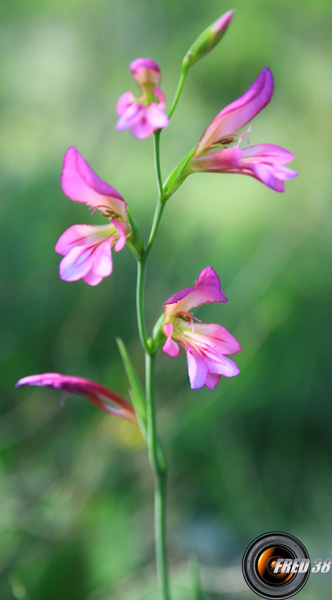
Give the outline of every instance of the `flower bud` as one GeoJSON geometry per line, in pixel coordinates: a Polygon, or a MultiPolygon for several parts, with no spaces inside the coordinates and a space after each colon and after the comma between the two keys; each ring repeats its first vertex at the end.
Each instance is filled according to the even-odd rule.
{"type": "Polygon", "coordinates": [[[130,63],[130,68],[133,78],[140,87],[148,86],[154,88],[159,87],[161,80],[161,75],[159,66],[156,62],[151,59],[147,58],[138,58],[130,63]]]}
{"type": "Polygon", "coordinates": [[[189,67],[212,50],[216,44],[220,41],[227,29],[233,17],[234,11],[230,10],[222,16],[200,34],[187,53],[183,61],[183,66],[189,67]]]}

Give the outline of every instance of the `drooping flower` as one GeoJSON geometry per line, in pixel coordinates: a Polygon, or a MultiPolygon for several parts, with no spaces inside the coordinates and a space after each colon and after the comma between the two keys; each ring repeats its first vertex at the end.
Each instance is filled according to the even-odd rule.
{"type": "Polygon", "coordinates": [[[232,377],[239,373],[239,369],[235,362],[224,355],[237,353],[242,349],[237,340],[223,327],[214,323],[203,324],[192,314],[191,309],[204,304],[218,302],[226,302],[227,298],[221,290],[219,277],[212,267],[207,267],[202,270],[195,285],[181,291],[169,298],[164,305],[164,320],[163,331],[167,338],[163,348],[164,352],[173,357],[179,356],[182,346],[186,352],[191,389],[201,388],[204,384],[210,389],[214,388],[220,380],[220,376],[232,377]]]}
{"type": "Polygon", "coordinates": [[[94,211],[98,209],[110,222],[106,225],[75,225],[66,230],[61,236],[56,244],[55,251],[64,257],[60,264],[60,277],[66,281],[75,281],[82,278],[86,283],[93,286],[98,284],[101,280],[112,272],[111,247],[118,251],[122,249],[130,232],[130,227],[128,223],[127,204],[120,194],[111,186],[97,176],[76,148],[70,147],[66,152],[64,159],[61,180],[63,192],[72,200],[88,205],[94,211]]]}
{"type": "Polygon", "coordinates": [[[70,394],[75,394],[84,396],[87,400],[102,410],[135,423],[136,423],[136,417],[134,409],[120,396],[111,390],[91,380],[79,377],[63,375],[56,373],[45,373],[41,374],[28,376],[21,379],[17,382],[16,387],[29,386],[37,386],[48,387],[61,390],[70,394]]]}
{"type": "Polygon", "coordinates": [[[137,58],[130,65],[130,69],[133,77],[140,89],[140,93],[138,97],[129,91],[124,93],[119,99],[116,106],[116,111],[119,117],[116,129],[121,130],[130,129],[133,135],[139,139],[145,139],[159,129],[166,127],[169,121],[165,111],[165,98],[163,93],[159,88],[161,80],[161,75],[159,65],[151,59],[147,58],[137,58]]]}
{"type": "Polygon", "coordinates": [[[268,67],[265,67],[244,95],[223,109],[215,118],[203,134],[199,142],[182,178],[193,172],[202,172],[235,173],[250,175],[276,191],[283,192],[285,188],[284,181],[296,177],[297,173],[291,169],[283,166],[294,158],[293,154],[282,147],[270,144],[264,144],[243,148],[239,147],[244,134],[238,133],[241,128],[248,124],[255,115],[263,109],[270,100],[273,93],[273,79],[272,74],[268,67]],[[236,146],[228,147],[235,142],[236,146]]]}

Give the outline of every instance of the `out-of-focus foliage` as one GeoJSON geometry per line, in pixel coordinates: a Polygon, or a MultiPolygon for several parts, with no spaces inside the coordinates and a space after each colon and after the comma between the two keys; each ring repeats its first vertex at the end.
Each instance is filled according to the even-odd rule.
{"type": "MultiPolygon", "coordinates": [[[[237,12],[226,36],[216,49],[193,67],[170,127],[161,134],[164,177],[196,142],[217,111],[245,91],[266,63],[273,71],[276,84],[272,103],[254,120],[250,143],[272,142],[293,150],[299,178],[287,184],[284,196],[247,177],[205,174],[191,176],[166,208],[163,224],[150,260],[147,282],[148,323],[151,328],[168,296],[191,284],[204,266],[212,265],[220,275],[228,305],[204,307],[195,313],[206,321],[220,322],[239,339],[244,349],[237,358],[242,374],[233,380],[222,380],[215,390],[190,391],[184,356],[176,360],[162,354],[158,357],[158,417],[171,464],[169,500],[169,549],[177,583],[175,599],[190,599],[187,555],[197,555],[201,565],[201,578],[209,598],[252,598],[243,583],[239,565],[245,547],[255,536],[269,530],[284,530],[299,536],[313,556],[329,557],[332,549],[328,519],[332,499],[331,308],[331,167],[330,162],[332,90],[331,75],[331,0],[238,0],[235,6],[213,0],[203,2],[130,0],[19,0],[3,3],[0,28],[2,108],[0,117],[2,192],[1,206],[1,333],[0,500],[0,596],[2,600],[121,600],[156,599],[153,557],[152,478],[142,441],[131,425],[119,423],[76,397],[60,408],[56,391],[12,388],[21,376],[53,370],[95,379],[126,395],[128,387],[114,337],[124,338],[139,372],[143,365],[136,328],[134,297],[135,261],[127,250],[114,257],[114,274],[94,289],[82,283],[60,282],[54,242],[70,224],[100,221],[62,195],[59,182],[63,154],[69,145],[75,145],[96,171],[122,193],[146,235],[150,226],[156,190],[152,159],[152,139],[140,143],[128,133],[115,132],[117,98],[133,85],[127,65],[137,56],[151,56],[162,65],[164,91],[169,103],[175,90],[181,59],[196,36],[223,12],[234,7],[237,12]]],[[[308,600],[331,589],[330,578],[312,577],[300,597],[308,600]]]]}

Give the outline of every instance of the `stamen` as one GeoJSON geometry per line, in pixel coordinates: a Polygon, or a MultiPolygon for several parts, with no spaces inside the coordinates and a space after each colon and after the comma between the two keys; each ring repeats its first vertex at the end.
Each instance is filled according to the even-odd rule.
{"type": "Polygon", "coordinates": [[[200,322],[202,322],[202,320],[197,318],[193,316],[193,313],[185,311],[179,311],[175,316],[185,321],[186,321],[188,328],[190,325],[192,329],[192,333],[194,333],[194,320],[200,322]]]}
{"type": "Polygon", "coordinates": [[[247,146],[250,145],[250,141],[248,137],[246,135],[248,132],[249,134],[252,128],[250,125],[247,130],[239,134],[233,134],[235,135],[239,138],[236,147],[239,147],[242,141],[242,138],[245,138],[246,140],[246,144],[247,146]]]}

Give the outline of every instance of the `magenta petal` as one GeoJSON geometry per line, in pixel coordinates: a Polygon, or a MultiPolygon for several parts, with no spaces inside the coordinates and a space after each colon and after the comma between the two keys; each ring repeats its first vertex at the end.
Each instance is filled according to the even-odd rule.
{"type": "Polygon", "coordinates": [[[165,96],[163,92],[158,88],[155,88],[152,90],[155,97],[157,98],[158,102],[157,106],[162,110],[166,109],[165,108],[165,96]]]}
{"type": "Polygon", "coordinates": [[[179,292],[166,301],[165,306],[176,303],[176,311],[185,310],[183,311],[188,311],[197,306],[209,303],[220,302],[226,302],[227,300],[221,289],[219,277],[212,267],[207,267],[202,270],[195,285],[179,292]]]}
{"type": "Polygon", "coordinates": [[[156,129],[149,121],[148,116],[148,111],[149,109],[145,107],[140,116],[140,119],[135,122],[131,127],[131,131],[134,136],[138,139],[145,139],[154,133],[156,129]]]}
{"type": "Polygon", "coordinates": [[[201,342],[209,345],[221,355],[227,354],[232,354],[241,351],[241,347],[239,343],[232,334],[229,333],[227,329],[217,324],[207,323],[195,323],[194,332],[194,337],[197,342],[201,342]]]}
{"type": "Polygon", "coordinates": [[[234,102],[224,108],[214,119],[204,133],[196,149],[195,156],[203,154],[214,144],[223,138],[230,136],[247,124],[270,100],[273,92],[273,79],[272,74],[269,68],[265,67],[254,82],[244,94],[234,102]]]}
{"type": "Polygon", "coordinates": [[[85,276],[90,270],[93,259],[91,255],[92,251],[91,247],[78,246],[71,249],[69,253],[61,260],[59,268],[60,278],[65,281],[76,281],[85,276]]]}
{"type": "Polygon", "coordinates": [[[204,360],[195,352],[190,348],[187,352],[187,356],[188,370],[191,388],[196,389],[201,388],[205,384],[206,378],[208,374],[208,368],[204,360]]]}
{"type": "Polygon", "coordinates": [[[211,367],[211,372],[215,372],[221,375],[228,377],[232,377],[238,375],[240,372],[240,370],[236,363],[231,359],[227,357],[223,356],[221,361],[214,365],[215,369],[211,367]]]}
{"type": "Polygon", "coordinates": [[[146,117],[149,123],[154,129],[154,130],[163,128],[167,126],[169,122],[169,120],[167,116],[159,106],[155,103],[151,103],[151,104],[146,110],[146,117]]]}
{"type": "Polygon", "coordinates": [[[270,158],[276,160],[282,164],[286,164],[293,160],[294,156],[291,152],[284,148],[280,146],[273,144],[258,144],[260,145],[248,146],[242,149],[242,159],[259,156],[263,158],[270,158]]]}
{"type": "Polygon", "coordinates": [[[79,377],[62,375],[58,373],[44,373],[25,377],[17,382],[16,387],[26,386],[24,385],[33,386],[50,387],[56,389],[65,391],[74,394],[83,395],[93,404],[104,411],[126,419],[136,423],[136,417],[133,408],[120,396],[111,390],[91,380],[79,377]]]}
{"type": "Polygon", "coordinates": [[[181,349],[178,343],[174,342],[171,338],[173,331],[173,323],[168,323],[164,325],[163,330],[165,334],[167,337],[166,341],[163,347],[163,351],[169,355],[173,357],[175,357],[179,356],[181,349]]]}
{"type": "Polygon", "coordinates": [[[135,102],[135,98],[132,92],[128,91],[121,95],[117,102],[116,107],[116,113],[120,116],[135,102]]]}
{"type": "Polygon", "coordinates": [[[118,232],[119,236],[119,238],[114,247],[114,249],[117,253],[119,251],[125,246],[126,242],[126,236],[127,236],[129,232],[129,228],[127,224],[116,220],[112,219],[111,223],[112,223],[118,232]]]}
{"type": "Polygon", "coordinates": [[[97,243],[112,236],[114,230],[108,225],[104,226],[88,225],[82,224],[84,225],[75,225],[68,228],[60,237],[55,247],[56,252],[61,255],[66,255],[70,250],[76,246],[86,246],[92,243],[97,243]]]}
{"type": "Polygon", "coordinates": [[[93,287],[97,285],[102,282],[103,277],[97,274],[92,271],[89,271],[85,276],[84,274],[83,280],[84,282],[93,287]]]}
{"type": "Polygon", "coordinates": [[[150,86],[152,87],[159,86],[161,81],[161,77],[159,65],[153,60],[148,58],[138,58],[131,62],[130,67],[131,72],[134,79],[140,87],[145,86],[150,86]]]}
{"type": "Polygon", "coordinates": [[[120,194],[111,186],[103,180],[99,178],[75,147],[70,147],[65,153],[61,178],[61,182],[63,191],[71,200],[83,203],[93,208],[97,208],[105,211],[109,210],[119,215],[123,220],[127,221],[127,216],[126,203],[120,194]]]}
{"type": "Polygon", "coordinates": [[[205,385],[210,389],[214,389],[219,382],[221,376],[218,374],[212,373],[208,373],[208,374],[205,381],[205,385]]]}
{"type": "MultiPolygon", "coordinates": [[[[62,260],[60,264],[60,278],[66,281],[76,281],[83,278],[91,272],[98,276],[101,279],[111,274],[112,270],[112,265],[110,241],[106,240],[100,244],[74,247],[62,260]]],[[[89,276],[88,279],[87,283],[90,282],[89,276]]]]}
{"type": "Polygon", "coordinates": [[[235,171],[239,169],[243,150],[235,146],[230,148],[227,148],[194,158],[190,162],[190,171],[211,172],[222,172],[235,171]]]}
{"type": "Polygon", "coordinates": [[[140,121],[144,112],[144,107],[142,107],[140,103],[136,102],[129,106],[121,116],[118,121],[116,128],[118,130],[125,130],[132,127],[135,124],[140,121]]]}
{"type": "Polygon", "coordinates": [[[102,277],[105,277],[110,275],[112,271],[112,266],[111,249],[110,242],[111,241],[107,240],[101,244],[94,250],[93,255],[92,269],[94,273],[102,277]]]}

